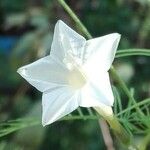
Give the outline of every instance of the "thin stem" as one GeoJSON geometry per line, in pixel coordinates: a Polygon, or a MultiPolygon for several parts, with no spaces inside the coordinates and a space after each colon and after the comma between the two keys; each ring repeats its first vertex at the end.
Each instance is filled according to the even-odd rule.
{"type": "Polygon", "coordinates": [[[79,19],[77,16],[72,10],[66,3],[64,0],[58,0],[58,1],[68,13],[74,21],[80,28],[83,34],[84,33],[87,37],[89,39],[93,38],[92,37],[90,33],[89,33],[87,29],[79,19]]]}
{"type": "Polygon", "coordinates": [[[116,116],[119,116],[129,111],[130,110],[134,109],[149,102],[150,102],[150,98],[148,98],[144,100],[131,106],[131,107],[125,109],[117,114],[116,116]]]}
{"type": "Polygon", "coordinates": [[[140,55],[146,56],[150,56],[150,50],[148,49],[128,49],[124,50],[118,50],[116,53],[115,59],[116,58],[125,57],[129,56],[140,55]]]}

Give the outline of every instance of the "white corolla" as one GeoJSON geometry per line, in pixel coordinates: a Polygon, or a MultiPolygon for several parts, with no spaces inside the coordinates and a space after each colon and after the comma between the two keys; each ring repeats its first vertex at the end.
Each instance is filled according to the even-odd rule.
{"type": "Polygon", "coordinates": [[[88,40],[87,40],[82,36],[77,33],[68,26],[63,22],[59,20],[56,24],[54,32],[54,35],[50,53],[51,54],[34,62],[28,65],[22,67],[18,69],[18,73],[24,78],[32,85],[36,88],[43,93],[42,100],[43,113],[42,116],[42,123],[44,126],[50,124],[55,121],[61,118],[70,113],[80,106],[83,107],[92,107],[99,108],[111,114],[111,107],[113,104],[114,99],[111,87],[108,71],[114,59],[117,47],[120,39],[120,34],[116,33],[109,34],[104,36],[88,40]]]}

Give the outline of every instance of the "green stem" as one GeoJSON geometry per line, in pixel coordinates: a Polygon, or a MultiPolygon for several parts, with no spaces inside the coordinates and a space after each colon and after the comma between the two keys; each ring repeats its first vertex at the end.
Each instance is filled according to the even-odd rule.
{"type": "Polygon", "coordinates": [[[58,0],[58,1],[68,13],[74,21],[80,28],[83,34],[84,33],[87,37],[89,39],[93,38],[92,37],[90,33],[89,33],[87,29],[79,19],[77,16],[72,10],[66,3],[64,0],[58,0]]]}
{"type": "Polygon", "coordinates": [[[125,50],[118,50],[116,53],[115,59],[116,58],[124,57],[138,55],[146,56],[150,56],[150,49],[127,49],[125,50]]]}

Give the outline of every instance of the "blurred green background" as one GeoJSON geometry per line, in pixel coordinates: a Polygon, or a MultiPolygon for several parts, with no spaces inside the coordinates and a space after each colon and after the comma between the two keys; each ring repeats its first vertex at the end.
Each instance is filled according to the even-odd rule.
{"type": "MultiPolygon", "coordinates": [[[[16,72],[19,67],[34,61],[48,54],[50,50],[53,35],[54,25],[59,18],[69,25],[77,31],[80,32],[78,28],[56,0],[4,0],[0,2],[0,81],[0,122],[12,119],[24,117],[35,117],[41,119],[41,93],[36,90],[20,77],[16,72]]],[[[119,49],[137,48],[150,48],[150,0],[68,0],[66,1],[69,5],[77,14],[94,37],[102,36],[109,33],[116,32],[120,33],[122,37],[119,47],[119,49]]],[[[0,139],[0,150],[49,150],[93,150],[106,149],[98,122],[95,120],[84,121],[66,121],[56,122],[49,126],[43,128],[41,125],[24,129],[4,137],[0,139]]],[[[150,61],[148,57],[138,56],[132,56],[132,57],[116,59],[114,64],[119,74],[129,86],[135,89],[135,95],[136,99],[143,99],[150,96],[150,61]]],[[[127,98],[123,96],[122,100],[125,108],[127,102],[127,98]]]]}

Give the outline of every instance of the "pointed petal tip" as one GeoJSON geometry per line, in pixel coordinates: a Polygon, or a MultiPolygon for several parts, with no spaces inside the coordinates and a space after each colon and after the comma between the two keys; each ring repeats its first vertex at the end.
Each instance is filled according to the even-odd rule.
{"type": "Polygon", "coordinates": [[[120,41],[121,35],[122,34],[116,33],[116,34],[117,37],[120,41]]]}
{"type": "Polygon", "coordinates": [[[56,121],[56,120],[51,117],[50,119],[46,112],[42,112],[42,126],[44,127],[51,124],[56,121]]]}
{"type": "Polygon", "coordinates": [[[47,123],[46,125],[46,123],[42,121],[42,126],[44,127],[48,125],[47,123]]]}
{"type": "Polygon", "coordinates": [[[46,118],[42,118],[42,126],[44,127],[53,123],[55,121],[44,119],[46,118]]]}
{"type": "Polygon", "coordinates": [[[44,121],[46,120],[42,118],[42,125],[44,128],[47,124],[48,126],[48,122],[46,121],[44,121]]]}
{"type": "Polygon", "coordinates": [[[56,24],[57,25],[59,26],[57,27],[61,27],[61,25],[65,25],[65,24],[62,20],[58,20],[56,24]]]}
{"type": "Polygon", "coordinates": [[[21,68],[17,69],[17,73],[21,74],[20,73],[20,69],[21,68]]]}
{"type": "Polygon", "coordinates": [[[22,68],[18,68],[20,69],[17,69],[17,73],[21,74],[22,70],[22,68]]]}
{"type": "Polygon", "coordinates": [[[112,33],[119,37],[121,36],[121,34],[116,32],[117,33],[112,33]]]}
{"type": "Polygon", "coordinates": [[[59,19],[57,22],[58,24],[61,23],[65,23],[63,21],[59,19]]]}
{"type": "Polygon", "coordinates": [[[22,67],[18,69],[17,72],[18,73],[22,76],[22,75],[26,75],[25,74],[26,69],[22,67]]]}
{"type": "Polygon", "coordinates": [[[120,40],[121,36],[121,34],[117,33],[112,33],[113,38],[120,40]]]}

